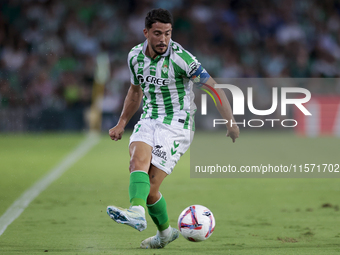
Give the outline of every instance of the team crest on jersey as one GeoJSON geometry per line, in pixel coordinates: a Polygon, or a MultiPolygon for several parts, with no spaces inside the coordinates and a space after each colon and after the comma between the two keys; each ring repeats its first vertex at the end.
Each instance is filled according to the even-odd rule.
{"type": "Polygon", "coordinates": [[[162,71],[165,75],[168,71],[168,66],[166,65],[165,64],[162,68],[162,71]]]}

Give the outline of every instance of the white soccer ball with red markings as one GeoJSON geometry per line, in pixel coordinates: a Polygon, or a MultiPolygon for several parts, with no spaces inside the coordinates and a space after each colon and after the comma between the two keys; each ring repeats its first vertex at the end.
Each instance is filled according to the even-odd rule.
{"type": "Polygon", "coordinates": [[[207,208],[201,205],[192,205],[183,210],[178,219],[178,227],[183,237],[190,241],[197,242],[203,241],[207,239],[213,233],[215,226],[215,220],[212,212],[207,208]]]}

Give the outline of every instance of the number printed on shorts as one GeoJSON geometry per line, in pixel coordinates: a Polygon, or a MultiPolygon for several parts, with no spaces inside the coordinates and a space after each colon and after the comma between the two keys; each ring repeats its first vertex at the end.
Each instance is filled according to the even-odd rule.
{"type": "Polygon", "coordinates": [[[137,133],[139,130],[141,126],[141,124],[137,124],[139,125],[136,125],[134,133],[137,133]]]}

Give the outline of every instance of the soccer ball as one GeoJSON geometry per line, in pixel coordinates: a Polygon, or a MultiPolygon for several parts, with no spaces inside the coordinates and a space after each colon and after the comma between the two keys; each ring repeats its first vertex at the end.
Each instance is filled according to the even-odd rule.
{"type": "Polygon", "coordinates": [[[190,241],[197,242],[203,241],[207,239],[211,235],[214,230],[215,226],[215,220],[213,215],[211,211],[207,208],[201,205],[192,205],[183,210],[178,219],[178,227],[183,237],[190,241]]]}

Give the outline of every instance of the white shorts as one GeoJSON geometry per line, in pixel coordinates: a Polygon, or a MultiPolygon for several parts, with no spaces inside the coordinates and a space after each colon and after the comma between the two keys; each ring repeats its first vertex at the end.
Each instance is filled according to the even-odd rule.
{"type": "Polygon", "coordinates": [[[168,174],[172,174],[171,173],[182,155],[186,152],[190,145],[193,138],[194,132],[188,129],[183,129],[165,124],[159,121],[152,119],[141,119],[135,126],[133,132],[131,136],[129,145],[133,142],[139,141],[144,142],[152,147],[152,155],[151,164],[162,170],[168,174]]]}

